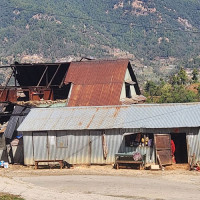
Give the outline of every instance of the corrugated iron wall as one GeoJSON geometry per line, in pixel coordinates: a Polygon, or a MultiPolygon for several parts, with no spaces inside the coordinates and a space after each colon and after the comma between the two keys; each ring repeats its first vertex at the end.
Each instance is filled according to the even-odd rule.
{"type": "MultiPolygon", "coordinates": [[[[44,149],[48,147],[48,159],[62,159],[66,161],[71,164],[109,164],[114,163],[115,157],[115,153],[122,152],[131,152],[136,151],[142,154],[146,154],[146,162],[151,163],[155,162],[155,153],[154,148],[148,147],[126,147],[124,138],[123,134],[127,132],[131,132],[136,133],[141,132],[141,129],[114,129],[110,130],[106,130],[105,133],[106,144],[108,151],[106,161],[104,158],[103,154],[102,135],[103,131],[90,131],[86,130],[78,131],[52,131],[48,132],[48,143],[47,147],[41,144],[39,137],[43,137],[41,132],[41,136],[37,135],[38,139],[33,140],[32,133],[28,132],[24,133],[24,161],[25,165],[34,165],[34,153],[36,150],[42,159],[45,155],[44,149]],[[34,151],[32,150],[34,145],[34,151]],[[33,141],[35,142],[33,146],[33,141]]],[[[187,134],[188,152],[188,157],[195,153],[196,157],[196,161],[200,161],[200,136],[199,129],[195,128],[191,129],[187,128],[182,130],[187,134]]],[[[163,133],[164,130],[154,129],[155,133],[163,133]]],[[[143,130],[143,132],[148,133],[153,133],[151,129],[147,130],[143,130]]],[[[165,133],[169,133],[173,130],[171,130],[165,131],[165,133]]]]}
{"type": "MultiPolygon", "coordinates": [[[[48,132],[48,159],[62,159],[72,164],[109,164],[114,163],[115,153],[119,152],[121,147],[122,135],[119,129],[111,130],[105,132],[106,136],[106,145],[108,149],[108,153],[106,161],[103,156],[102,139],[102,135],[103,131],[54,131],[48,132]],[[58,145],[58,134],[60,135],[62,132],[63,134],[60,139],[67,142],[67,146],[60,146],[60,142],[58,145]]],[[[40,154],[40,157],[43,158],[46,154],[44,150],[46,147],[41,144],[41,140],[39,138],[43,137],[45,133],[40,132],[41,136],[37,136],[38,138],[39,139],[33,139],[36,135],[35,134],[33,138],[31,132],[27,132],[23,134],[24,136],[24,161],[25,165],[33,165],[34,163],[35,156],[40,154]],[[33,145],[33,141],[35,142],[33,145]]]]}
{"type": "Polygon", "coordinates": [[[23,137],[24,153],[24,164],[27,165],[34,165],[33,149],[33,141],[32,132],[25,132],[23,133],[23,137]]]}
{"type": "Polygon", "coordinates": [[[188,155],[188,160],[190,160],[190,157],[194,155],[192,154],[195,154],[196,162],[200,161],[200,130],[196,129],[191,129],[193,130],[190,130],[186,137],[187,139],[188,155]]]}

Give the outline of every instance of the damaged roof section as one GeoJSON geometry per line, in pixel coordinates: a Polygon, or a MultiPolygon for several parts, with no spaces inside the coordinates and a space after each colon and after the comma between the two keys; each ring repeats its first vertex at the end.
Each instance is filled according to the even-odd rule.
{"type": "Polygon", "coordinates": [[[130,63],[128,59],[121,59],[117,60],[97,60],[61,63],[42,63],[24,64],[16,63],[8,67],[12,68],[12,72],[7,81],[5,86],[0,86],[0,102],[6,101],[15,102],[23,101],[25,102],[36,101],[52,101],[68,99],[67,106],[71,107],[76,106],[97,106],[116,105],[138,103],[145,101],[145,98],[140,98],[140,91],[137,80],[130,63]],[[13,81],[14,85],[10,86],[9,82],[12,76],[16,79],[13,81]],[[132,100],[128,102],[126,98],[130,99],[132,100]]]}
{"type": "Polygon", "coordinates": [[[31,109],[23,106],[18,106],[19,105],[15,106],[15,107],[9,120],[5,131],[4,134],[6,138],[12,139],[14,132],[23,121],[29,112],[30,110],[31,109]]]}
{"type": "Polygon", "coordinates": [[[22,64],[16,63],[11,65],[12,73],[15,79],[13,84],[15,85],[10,86],[8,81],[5,86],[0,86],[0,101],[9,101],[13,102],[22,101],[30,101],[49,100],[62,99],[66,99],[69,92],[68,88],[64,84],[64,79],[68,70],[70,63],[44,63],[26,64],[22,64]]]}
{"type": "Polygon", "coordinates": [[[16,137],[17,131],[16,130],[25,118],[29,112],[30,111],[30,107],[29,106],[19,105],[9,102],[2,102],[4,103],[0,103],[0,133],[4,133],[4,136],[7,138],[12,139],[12,138],[15,132],[16,133],[15,135],[16,137]]]}
{"type": "Polygon", "coordinates": [[[47,87],[54,86],[62,86],[63,84],[64,78],[68,69],[70,63],[49,63],[23,64],[17,64],[17,63],[12,66],[16,69],[16,78],[20,86],[38,86],[36,87],[43,86],[47,87]]]}

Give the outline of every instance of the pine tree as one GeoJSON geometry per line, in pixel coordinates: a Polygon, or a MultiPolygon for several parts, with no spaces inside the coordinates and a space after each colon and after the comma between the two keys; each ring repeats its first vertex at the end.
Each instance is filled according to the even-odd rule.
{"type": "Polygon", "coordinates": [[[198,82],[198,71],[195,67],[192,73],[193,76],[192,77],[193,82],[196,83],[198,82]]]}
{"type": "Polygon", "coordinates": [[[180,70],[178,73],[179,84],[182,85],[186,85],[188,78],[186,72],[182,66],[180,70]]]}

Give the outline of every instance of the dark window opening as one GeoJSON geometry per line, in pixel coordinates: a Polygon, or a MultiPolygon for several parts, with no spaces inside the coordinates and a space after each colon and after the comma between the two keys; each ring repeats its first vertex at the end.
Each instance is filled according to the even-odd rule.
{"type": "Polygon", "coordinates": [[[152,147],[153,145],[153,134],[151,133],[145,134],[141,133],[137,133],[135,134],[125,135],[125,146],[128,147],[146,146],[152,147]]]}
{"type": "Polygon", "coordinates": [[[70,83],[66,85],[65,85],[61,88],[53,88],[54,99],[67,99],[68,98],[71,86],[71,83],[70,83]]]}
{"type": "Polygon", "coordinates": [[[127,98],[131,98],[132,97],[131,94],[130,84],[125,83],[126,95],[127,98]]]}
{"type": "Polygon", "coordinates": [[[186,138],[186,133],[173,133],[171,134],[171,138],[174,142],[175,146],[175,152],[174,154],[176,163],[188,163],[187,147],[186,138]]]}

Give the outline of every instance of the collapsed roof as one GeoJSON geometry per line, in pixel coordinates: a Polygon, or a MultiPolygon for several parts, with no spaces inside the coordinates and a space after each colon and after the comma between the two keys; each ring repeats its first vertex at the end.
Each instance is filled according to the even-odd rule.
{"type": "Polygon", "coordinates": [[[68,99],[68,103],[67,106],[92,106],[115,105],[128,104],[141,102],[146,99],[140,95],[140,91],[137,80],[135,76],[129,60],[125,59],[120,59],[118,60],[98,60],[61,63],[48,63],[22,64],[16,63],[10,66],[12,69],[12,75],[15,77],[14,86],[8,86],[0,87],[0,101],[9,101],[13,102],[20,101],[31,101],[50,100],[54,101],[60,99],[68,99]],[[125,84],[134,87],[135,94],[131,101],[128,101],[125,95],[122,101],[121,97],[122,87],[125,91],[125,84]],[[125,76],[128,70],[130,74],[130,80],[125,80],[125,76]]]}

